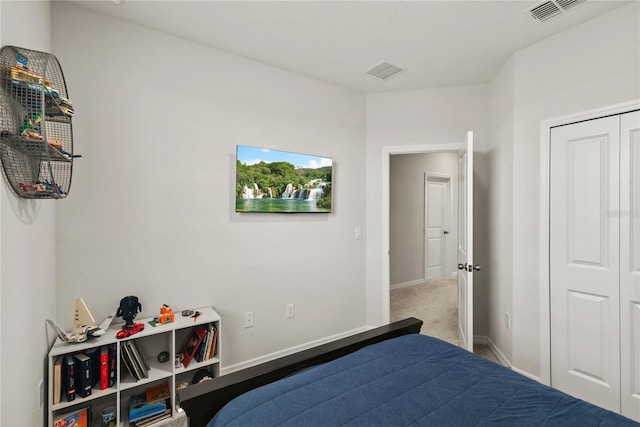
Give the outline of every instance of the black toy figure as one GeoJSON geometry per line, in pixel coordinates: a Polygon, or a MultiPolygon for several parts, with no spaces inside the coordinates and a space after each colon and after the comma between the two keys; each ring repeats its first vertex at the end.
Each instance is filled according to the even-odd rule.
{"type": "Polygon", "coordinates": [[[133,322],[133,320],[142,308],[141,304],[136,296],[128,296],[121,299],[120,304],[116,313],[116,317],[121,317],[125,320],[125,324],[122,329],[122,330],[117,333],[117,338],[124,338],[136,333],[144,329],[144,324],[141,323],[137,324],[133,322]]]}

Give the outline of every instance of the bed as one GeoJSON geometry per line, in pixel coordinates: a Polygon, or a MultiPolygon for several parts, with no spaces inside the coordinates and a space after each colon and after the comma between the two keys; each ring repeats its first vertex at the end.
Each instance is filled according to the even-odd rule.
{"type": "Polygon", "coordinates": [[[553,389],[443,341],[417,333],[423,323],[418,319],[410,318],[250,368],[232,373],[203,383],[193,385],[178,392],[181,406],[190,418],[190,426],[228,427],[243,426],[441,426],[494,425],[517,426],[523,425],[576,426],[640,426],[631,420],[553,389]]]}

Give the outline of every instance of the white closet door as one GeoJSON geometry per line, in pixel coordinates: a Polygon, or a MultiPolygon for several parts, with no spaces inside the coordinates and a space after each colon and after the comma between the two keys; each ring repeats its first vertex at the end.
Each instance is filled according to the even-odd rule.
{"type": "Polygon", "coordinates": [[[553,387],[616,412],[620,412],[620,390],[619,235],[619,117],[609,117],[555,128],[551,132],[550,227],[551,367],[551,382],[553,387]]]}
{"type": "Polygon", "coordinates": [[[621,118],[620,193],[621,197],[620,204],[621,224],[620,222],[621,272],[620,292],[621,296],[621,350],[622,414],[640,422],[640,111],[623,114],[621,118]]]}

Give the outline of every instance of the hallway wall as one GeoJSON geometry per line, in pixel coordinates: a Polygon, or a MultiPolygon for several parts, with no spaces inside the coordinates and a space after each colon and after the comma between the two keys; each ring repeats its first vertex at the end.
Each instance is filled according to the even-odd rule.
{"type": "Polygon", "coordinates": [[[391,286],[422,281],[424,279],[425,263],[424,233],[425,229],[425,189],[424,180],[425,172],[434,173],[451,176],[450,190],[452,194],[452,202],[449,207],[449,215],[450,219],[447,252],[448,265],[452,266],[455,262],[455,243],[457,239],[457,187],[458,183],[457,158],[457,153],[429,153],[425,154],[399,154],[390,156],[390,281],[391,286]]]}

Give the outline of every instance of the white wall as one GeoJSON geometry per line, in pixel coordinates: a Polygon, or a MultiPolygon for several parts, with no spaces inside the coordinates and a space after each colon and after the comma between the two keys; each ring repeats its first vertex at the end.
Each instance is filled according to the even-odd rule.
{"type": "Polygon", "coordinates": [[[640,98],[640,3],[635,2],[519,51],[515,55],[515,72],[513,120],[513,309],[513,365],[535,376],[540,376],[539,279],[539,235],[540,121],[640,98]]]}
{"type": "Polygon", "coordinates": [[[539,279],[539,183],[540,179],[539,126],[543,120],[640,98],[640,4],[635,2],[519,51],[512,56],[487,86],[448,88],[376,94],[367,96],[367,183],[367,223],[369,235],[367,260],[368,322],[374,324],[381,322],[381,218],[378,193],[382,147],[460,141],[467,129],[476,130],[475,211],[475,242],[476,262],[484,266],[481,274],[475,275],[475,335],[486,333],[516,368],[535,377],[540,376],[539,279]],[[504,323],[504,312],[512,314],[512,331],[508,331],[504,323]]]}
{"type": "Polygon", "coordinates": [[[489,112],[490,134],[487,151],[487,168],[489,172],[489,181],[488,186],[491,190],[486,201],[488,208],[487,248],[489,255],[484,273],[487,281],[487,314],[488,334],[492,341],[508,360],[512,360],[512,331],[508,330],[505,323],[505,313],[513,314],[513,189],[513,134],[515,61],[512,56],[493,78],[489,85],[489,112]]]}
{"type": "Polygon", "coordinates": [[[391,286],[424,279],[425,267],[424,233],[425,221],[425,191],[424,178],[425,172],[435,173],[451,177],[450,188],[452,204],[448,202],[449,219],[446,254],[444,259],[448,268],[446,274],[452,274],[456,263],[454,250],[457,239],[457,217],[458,159],[457,153],[431,153],[427,154],[399,154],[390,156],[389,184],[390,188],[389,244],[391,252],[390,257],[390,282],[391,286]]]}
{"type": "Polygon", "coordinates": [[[354,227],[365,225],[365,100],[363,95],[102,15],[64,1],[53,4],[53,47],[64,68],[75,109],[74,126],[75,151],[84,156],[76,161],[70,194],[57,213],[58,292],[57,305],[60,313],[70,307],[75,297],[83,296],[98,322],[117,307],[122,296],[136,295],[142,300],[143,316],[156,315],[164,302],[176,310],[213,304],[223,318],[222,360],[225,367],[275,351],[365,326],[365,240],[354,240],[354,227]],[[235,214],[235,144],[244,144],[328,156],[334,159],[333,214],[235,214]],[[243,312],[255,312],[255,328],[243,329],[243,312]],[[285,304],[296,303],[296,318],[285,320],[285,304]]]}
{"type": "MultiPolygon", "coordinates": [[[[15,196],[3,178],[0,187],[0,246],[1,322],[1,333],[2,349],[0,373],[1,381],[1,410],[0,426],[35,426],[43,424],[45,411],[38,406],[38,382],[46,377],[46,357],[48,346],[45,318],[55,317],[55,206],[65,201],[39,201],[20,199],[15,196]]],[[[50,52],[50,2],[21,2],[1,1],[0,44],[17,46],[50,52]]]]}
{"type": "MultiPolygon", "coordinates": [[[[487,139],[488,119],[487,113],[488,91],[485,85],[367,94],[367,224],[367,320],[369,325],[377,325],[383,322],[382,297],[382,203],[380,195],[383,147],[462,143],[466,140],[466,131],[474,130],[476,146],[475,155],[476,162],[474,191],[476,195],[475,214],[476,227],[475,242],[476,263],[483,265],[486,253],[482,246],[486,240],[484,234],[487,220],[482,201],[486,193],[485,147],[487,139]]],[[[474,300],[475,313],[474,318],[476,334],[486,335],[485,288],[483,276],[477,273],[474,300]]]]}

